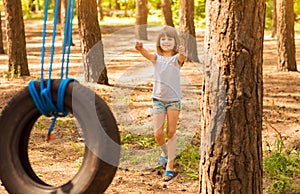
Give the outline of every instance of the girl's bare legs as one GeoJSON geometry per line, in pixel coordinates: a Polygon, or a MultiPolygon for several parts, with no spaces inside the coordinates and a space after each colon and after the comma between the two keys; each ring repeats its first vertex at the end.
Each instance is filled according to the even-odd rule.
{"type": "Polygon", "coordinates": [[[164,136],[164,122],[166,113],[164,112],[160,113],[155,113],[153,116],[154,134],[155,139],[157,143],[161,148],[162,150],[162,154],[163,156],[167,156],[168,155],[168,151],[166,143],[164,136]]]}
{"type": "Polygon", "coordinates": [[[178,110],[167,110],[167,128],[168,146],[168,162],[166,168],[166,170],[170,170],[173,171],[174,169],[174,161],[176,154],[176,141],[177,143],[176,134],[177,124],[179,116],[180,111],[178,110]]]}

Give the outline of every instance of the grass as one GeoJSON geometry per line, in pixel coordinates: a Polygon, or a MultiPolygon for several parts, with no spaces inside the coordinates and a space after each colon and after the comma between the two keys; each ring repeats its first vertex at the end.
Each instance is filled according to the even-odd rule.
{"type": "Polygon", "coordinates": [[[179,180],[183,182],[186,180],[198,180],[199,178],[199,168],[200,154],[199,145],[195,145],[189,144],[186,149],[177,156],[176,161],[179,166],[178,171],[184,176],[179,180]]]}
{"type": "MultiPolygon", "coordinates": [[[[178,166],[177,170],[182,176],[180,180],[178,181],[183,182],[187,180],[196,180],[199,178],[198,169],[200,156],[199,153],[199,145],[195,145],[189,144],[186,149],[181,152],[176,158],[176,166],[178,166]]],[[[154,139],[153,135],[143,135],[135,134],[127,132],[122,132],[121,135],[121,141],[122,147],[127,148],[132,148],[145,149],[145,150],[149,149],[153,149],[157,148],[157,144],[154,139]]],[[[145,160],[157,160],[159,153],[156,154],[153,159],[153,155],[152,153],[151,156],[144,156],[140,158],[135,158],[135,161],[129,161],[132,165],[141,163],[141,161],[147,157],[149,157],[145,160]]],[[[129,152],[124,154],[123,156],[123,160],[130,160],[130,150],[129,152]]],[[[127,165],[130,163],[126,163],[127,165]]]]}
{"type": "MultiPolygon", "coordinates": [[[[286,145],[284,141],[278,138],[273,144],[266,142],[266,147],[264,152],[263,165],[264,177],[265,193],[300,193],[300,152],[292,142],[286,145]]],[[[177,155],[175,162],[177,172],[181,175],[178,181],[181,182],[185,182],[191,180],[196,182],[199,178],[199,162],[200,158],[199,145],[189,144],[181,153],[177,155]]],[[[157,148],[157,145],[154,139],[153,135],[144,135],[125,132],[121,129],[121,139],[122,147],[134,149],[148,149],[157,148]]],[[[84,149],[81,144],[74,141],[74,130],[76,127],[71,119],[58,119],[56,125],[57,131],[61,130],[59,134],[64,134],[64,137],[68,144],[76,153],[81,153],[78,155],[83,155],[84,149]]],[[[42,134],[46,134],[48,127],[45,123],[50,122],[48,118],[41,117],[35,124],[34,128],[36,129],[41,141],[43,141],[42,134]]],[[[158,155],[153,158],[149,154],[149,156],[137,158],[135,156],[136,161],[130,161],[132,165],[140,165],[147,162],[147,160],[156,160],[158,155]]],[[[124,160],[128,160],[130,157],[131,151],[125,154],[124,160]],[[128,153],[128,158],[125,157],[128,153]]],[[[32,143],[33,146],[38,146],[36,137],[32,143]]]]}
{"type": "MultiPolygon", "coordinates": [[[[300,193],[300,186],[293,182],[300,182],[300,151],[294,149],[292,145],[286,149],[282,140],[277,140],[273,149],[271,149],[274,145],[267,143],[268,148],[266,150],[264,154],[263,164],[264,176],[264,182],[269,183],[264,192],[275,193],[300,193]]],[[[177,181],[184,182],[188,180],[199,180],[199,164],[200,158],[199,145],[195,145],[189,144],[185,150],[176,157],[177,171],[183,176],[177,181]]],[[[130,147],[130,145],[137,144],[141,146],[145,149],[149,149],[153,148],[157,146],[155,142],[154,138],[148,135],[145,136],[128,133],[121,133],[121,140],[122,146],[130,147]]]]}
{"type": "Polygon", "coordinates": [[[265,150],[263,163],[265,180],[266,182],[270,182],[269,186],[266,189],[267,192],[274,193],[300,193],[300,186],[293,183],[294,182],[300,181],[300,151],[293,148],[292,143],[290,147],[285,148],[283,140],[279,139],[275,142],[274,148],[272,149],[273,145],[267,142],[268,149],[265,150]]]}
{"type": "Polygon", "coordinates": [[[127,148],[131,145],[136,144],[143,147],[145,149],[155,148],[156,147],[156,143],[153,137],[149,135],[142,135],[131,133],[123,133],[122,135],[121,133],[121,138],[122,146],[126,148],[127,148]]]}

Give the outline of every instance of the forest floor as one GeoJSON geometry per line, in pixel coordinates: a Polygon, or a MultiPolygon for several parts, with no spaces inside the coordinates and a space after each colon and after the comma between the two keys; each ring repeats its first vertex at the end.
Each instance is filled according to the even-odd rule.
{"type": "MultiPolygon", "coordinates": [[[[101,26],[107,68],[110,86],[92,84],[88,85],[108,103],[117,119],[120,130],[127,130],[133,132],[142,128],[147,128],[151,122],[150,106],[151,84],[151,67],[134,49],[133,28],[128,26],[101,26]],[[122,97],[129,108],[125,111],[120,109],[117,105],[121,94],[129,96],[122,97]],[[129,113],[132,120],[128,123],[124,115],[129,113]]],[[[276,67],[277,62],[276,49],[276,40],[266,34],[264,44],[264,53],[263,76],[264,81],[263,134],[263,146],[266,150],[266,143],[273,144],[280,135],[286,144],[294,142],[299,145],[300,141],[300,73],[296,72],[277,72],[276,67]]],[[[49,119],[41,118],[39,127],[45,131],[33,130],[29,153],[31,162],[35,171],[43,181],[53,185],[59,185],[70,179],[77,171],[82,159],[81,149],[82,143],[79,139],[78,134],[72,130],[65,132],[70,124],[62,122],[55,135],[58,138],[49,143],[45,142],[45,136],[49,119]],[[46,125],[41,128],[42,123],[46,125]]],[[[124,164],[118,170],[113,181],[105,193],[109,194],[138,193],[148,194],[157,193],[198,193],[198,181],[185,180],[179,173],[171,182],[163,182],[159,171],[153,168],[136,167],[124,164]]],[[[10,100],[21,88],[25,88],[31,79],[39,79],[40,73],[40,55],[42,22],[36,21],[26,21],[27,50],[28,59],[31,77],[12,78],[7,69],[7,55],[0,55],[0,112],[10,100]]],[[[184,99],[192,107],[187,107],[182,113],[180,119],[180,125],[197,131],[199,114],[199,104],[202,74],[200,68],[194,64],[187,64],[182,68],[184,99]]],[[[70,69],[69,76],[79,79],[83,78],[81,53],[78,33],[75,29],[73,40],[75,44],[72,48],[72,53],[70,57],[70,69]]],[[[154,37],[157,28],[153,27],[149,33],[149,41],[144,41],[145,47],[154,48],[154,37]]],[[[300,70],[300,38],[299,34],[296,38],[296,43],[298,70],[300,70]]],[[[199,54],[201,55],[201,45],[203,41],[203,31],[199,30],[196,35],[199,43],[199,54]]],[[[54,65],[53,77],[59,76],[59,65],[54,65]]],[[[57,54],[54,60],[54,64],[59,64],[61,55],[57,54]]],[[[7,193],[0,181],[0,194],[7,193]]],[[[58,37],[57,41],[59,45],[62,38],[58,37]]],[[[57,46],[58,53],[61,47],[57,46]]]]}

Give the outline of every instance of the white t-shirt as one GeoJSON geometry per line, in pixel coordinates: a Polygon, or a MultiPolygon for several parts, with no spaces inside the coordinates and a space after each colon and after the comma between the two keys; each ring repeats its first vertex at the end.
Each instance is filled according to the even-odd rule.
{"type": "Polygon", "coordinates": [[[168,102],[173,101],[180,101],[182,97],[182,94],[180,86],[180,72],[181,66],[179,66],[178,61],[178,54],[174,55],[170,60],[166,60],[162,55],[156,54],[156,62],[154,65],[154,83],[153,87],[152,98],[155,98],[159,100],[168,102]]]}

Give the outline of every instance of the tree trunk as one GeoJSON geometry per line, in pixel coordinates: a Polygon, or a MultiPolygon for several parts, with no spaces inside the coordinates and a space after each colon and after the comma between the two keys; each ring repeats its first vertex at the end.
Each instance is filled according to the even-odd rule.
{"type": "Polygon", "coordinates": [[[265,10],[265,0],[247,1],[238,1],[234,0],[222,1],[207,0],[206,21],[207,28],[204,42],[205,56],[204,79],[201,106],[201,143],[200,176],[200,184],[199,193],[203,194],[222,193],[262,194],[262,175],[263,171],[262,160],[262,116],[263,78],[262,74],[263,56],[263,45],[265,10]]]}
{"type": "Polygon", "coordinates": [[[170,0],[162,0],[162,8],[165,20],[165,23],[166,25],[174,27],[174,25],[172,17],[172,13],[171,4],[170,0]]]}
{"type": "MultiPolygon", "coordinates": [[[[61,19],[62,19],[61,16],[62,18],[61,14],[62,16],[61,12],[62,12],[61,6],[62,8],[61,4],[62,6],[62,0],[58,0],[58,13],[57,20],[57,24],[61,24],[60,25],[63,23],[61,19]]],[[[55,6],[56,0],[54,0],[54,8],[55,6]]]]}
{"type": "MultiPolygon", "coordinates": [[[[59,6],[60,11],[58,11],[59,16],[57,17],[60,18],[61,32],[62,40],[64,40],[64,38],[65,34],[64,36],[65,31],[64,26],[65,28],[66,17],[68,2],[68,0],[58,0],[61,2],[59,6]]],[[[68,33],[70,26],[67,26],[68,30],[67,28],[66,40],[66,44],[68,44],[68,33]]],[[[71,45],[74,46],[75,44],[73,42],[73,38],[71,41],[71,45]]]]}
{"type": "Polygon", "coordinates": [[[36,12],[36,7],[34,3],[35,0],[30,0],[29,3],[29,10],[32,12],[36,12]]]}
{"type": "Polygon", "coordinates": [[[147,34],[147,25],[148,7],[148,0],[136,0],[136,22],[135,31],[135,35],[138,40],[146,40],[148,39],[147,34]]]}
{"type": "Polygon", "coordinates": [[[121,8],[120,9],[120,4],[118,0],[116,0],[114,1],[115,7],[116,10],[120,10],[121,8]]]}
{"type": "Polygon", "coordinates": [[[271,37],[275,37],[277,33],[277,17],[276,0],[273,0],[273,6],[272,21],[272,32],[271,37]]]}
{"type": "Polygon", "coordinates": [[[7,52],[9,60],[8,62],[9,68],[9,72],[14,72],[14,74],[17,74],[21,76],[28,76],[30,75],[28,67],[28,66],[25,35],[24,24],[22,10],[21,0],[3,0],[5,8],[7,25],[7,52]]]}
{"type": "Polygon", "coordinates": [[[277,39],[278,61],[278,70],[281,71],[297,71],[295,51],[294,26],[294,7],[293,0],[277,0],[277,39]]]}
{"type": "Polygon", "coordinates": [[[198,62],[199,62],[197,50],[197,45],[195,35],[194,14],[194,0],[180,0],[180,11],[179,16],[180,20],[179,24],[179,28],[181,36],[182,43],[185,47],[186,51],[187,61],[198,62]]]}
{"type": "Polygon", "coordinates": [[[59,7],[60,9],[59,14],[61,30],[61,36],[64,37],[64,28],[66,19],[66,15],[68,0],[59,0],[60,4],[59,2],[59,7]]]}
{"type": "Polygon", "coordinates": [[[0,13],[0,54],[5,54],[3,40],[2,24],[2,19],[1,12],[0,13]]]}
{"type": "Polygon", "coordinates": [[[97,5],[96,0],[78,0],[78,19],[80,35],[81,35],[82,52],[84,59],[84,69],[85,77],[86,81],[92,82],[96,82],[100,84],[104,84],[108,85],[107,69],[105,65],[104,58],[103,44],[101,40],[101,32],[98,21],[97,14],[97,5]]]}
{"type": "Polygon", "coordinates": [[[98,12],[98,16],[101,22],[102,21],[104,20],[104,17],[102,5],[102,0],[98,0],[97,2],[98,12]]]}

